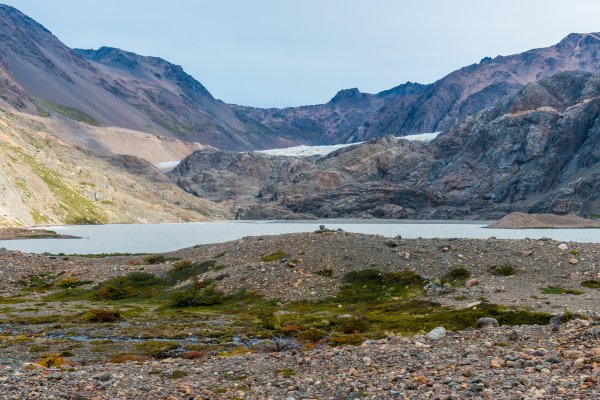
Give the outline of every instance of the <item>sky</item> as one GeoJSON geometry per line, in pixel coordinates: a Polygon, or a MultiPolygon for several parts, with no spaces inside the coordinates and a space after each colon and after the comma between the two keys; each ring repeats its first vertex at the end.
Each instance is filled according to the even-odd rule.
{"type": "Polygon", "coordinates": [[[39,22],[51,31],[68,46],[80,48],[116,47],[144,55],[158,56],[179,65],[201,82],[216,97],[230,103],[262,107],[284,107],[327,102],[340,89],[357,87],[362,91],[375,93],[408,81],[430,83],[461,67],[475,63],[487,56],[506,55],[555,44],[570,32],[600,32],[600,2],[596,0],[351,0],[172,0],[168,1],[146,0],[3,0],[39,22]]]}

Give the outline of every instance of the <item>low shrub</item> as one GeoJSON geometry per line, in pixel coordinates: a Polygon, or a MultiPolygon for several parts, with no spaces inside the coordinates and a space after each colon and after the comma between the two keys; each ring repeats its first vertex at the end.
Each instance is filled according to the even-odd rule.
{"type": "Polygon", "coordinates": [[[508,266],[492,267],[489,272],[493,275],[498,276],[511,276],[515,275],[516,271],[514,267],[507,265],[508,266]]]}
{"type": "Polygon", "coordinates": [[[120,353],[112,356],[109,360],[109,362],[114,363],[121,363],[134,362],[143,363],[143,362],[151,360],[151,357],[139,355],[140,354],[124,353],[120,353]]]}
{"type": "Polygon", "coordinates": [[[358,334],[353,334],[349,335],[333,335],[326,340],[332,346],[358,345],[362,344],[365,339],[362,335],[358,334]]]}
{"type": "Polygon", "coordinates": [[[151,255],[144,258],[144,263],[150,265],[163,263],[167,260],[165,256],[160,254],[154,254],[156,255],[151,255]]]}
{"type": "Polygon", "coordinates": [[[185,281],[195,276],[200,275],[206,272],[217,269],[216,262],[214,260],[197,263],[193,263],[192,261],[188,260],[180,260],[175,263],[173,268],[168,272],[166,278],[169,282],[173,284],[185,281]]]}
{"type": "Polygon", "coordinates": [[[93,298],[97,300],[117,300],[144,295],[149,290],[165,283],[153,274],[142,272],[134,272],[127,275],[109,280],[103,283],[96,289],[92,295],[93,298]]]}
{"type": "Polygon", "coordinates": [[[93,282],[88,280],[88,281],[77,279],[79,278],[71,277],[67,277],[54,283],[55,286],[62,289],[66,289],[73,288],[84,285],[92,283],[93,282]]]}
{"type": "Polygon", "coordinates": [[[594,279],[590,280],[582,281],[581,286],[588,288],[599,289],[600,287],[600,281],[598,280],[593,280],[594,279]]]}
{"type": "Polygon", "coordinates": [[[135,348],[142,353],[147,356],[158,358],[164,357],[170,352],[180,347],[179,343],[173,341],[151,340],[150,340],[136,344],[135,348]]]}
{"type": "Polygon", "coordinates": [[[105,323],[114,322],[118,321],[121,317],[121,314],[119,310],[97,309],[91,309],[85,316],[85,320],[89,322],[105,323]]]}
{"type": "Polygon", "coordinates": [[[176,307],[210,306],[220,304],[225,300],[224,294],[216,289],[213,284],[202,288],[200,288],[195,285],[191,285],[184,288],[173,292],[170,297],[171,299],[171,306],[176,307]]]}
{"type": "Polygon", "coordinates": [[[51,354],[53,355],[48,355],[45,357],[35,362],[37,364],[47,368],[56,367],[60,367],[66,364],[65,359],[58,354],[51,354]]]}

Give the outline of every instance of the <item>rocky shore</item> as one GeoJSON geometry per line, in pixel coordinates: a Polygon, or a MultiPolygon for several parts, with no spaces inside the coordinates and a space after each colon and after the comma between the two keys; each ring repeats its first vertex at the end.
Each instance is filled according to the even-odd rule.
{"type": "Polygon", "coordinates": [[[13,228],[0,228],[0,240],[7,240],[30,239],[43,239],[47,238],[58,239],[56,238],[72,239],[79,238],[74,236],[66,235],[59,234],[53,231],[44,229],[13,228]]]}
{"type": "Polygon", "coordinates": [[[600,221],[591,220],[574,215],[537,214],[529,214],[518,212],[514,212],[505,216],[499,220],[487,226],[487,228],[504,229],[540,229],[545,228],[560,229],[600,228],[600,221]]]}
{"type": "Polygon", "coordinates": [[[597,312],[600,308],[600,244],[561,243],[550,240],[406,239],[328,231],[325,227],[313,233],[255,237],[219,244],[198,246],[167,254],[82,256],[25,254],[11,251],[0,251],[0,398],[9,399],[423,399],[481,398],[486,399],[592,399],[600,397],[600,325],[597,312]]]}
{"type": "Polygon", "coordinates": [[[0,366],[0,389],[4,399],[176,399],[228,399],[235,398],[258,399],[451,399],[472,398],[495,399],[597,399],[600,393],[597,382],[600,372],[600,324],[578,320],[564,324],[557,333],[544,326],[503,327],[453,333],[434,341],[418,336],[412,338],[392,337],[376,341],[368,341],[359,346],[317,349],[307,352],[251,353],[232,356],[203,357],[195,360],[176,359],[120,364],[88,365],[73,365],[66,369],[23,366],[0,366]]]}

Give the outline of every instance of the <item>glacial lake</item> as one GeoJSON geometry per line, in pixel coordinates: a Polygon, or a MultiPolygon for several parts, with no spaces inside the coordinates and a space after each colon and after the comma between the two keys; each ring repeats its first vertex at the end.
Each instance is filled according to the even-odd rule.
{"type": "Polygon", "coordinates": [[[519,239],[526,238],[537,239],[545,237],[567,242],[600,242],[600,229],[530,229],[524,230],[486,229],[487,222],[430,221],[356,220],[318,220],[316,221],[229,221],[198,223],[140,224],[91,225],[79,226],[57,226],[47,228],[62,234],[72,235],[82,237],[81,239],[39,239],[0,241],[0,247],[34,253],[96,254],[101,253],[143,253],[166,252],[201,244],[218,243],[242,238],[248,236],[271,235],[299,232],[313,232],[323,225],[330,229],[342,229],[349,232],[383,235],[390,238],[400,235],[404,238],[480,238],[519,239]]]}

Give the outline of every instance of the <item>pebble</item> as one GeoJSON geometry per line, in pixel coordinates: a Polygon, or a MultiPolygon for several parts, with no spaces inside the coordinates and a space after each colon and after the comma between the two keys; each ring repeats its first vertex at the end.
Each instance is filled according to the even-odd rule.
{"type": "Polygon", "coordinates": [[[436,327],[427,334],[426,336],[428,339],[433,341],[438,340],[446,336],[446,329],[443,327],[436,327]]]}
{"type": "Polygon", "coordinates": [[[488,317],[483,317],[478,319],[476,324],[478,329],[493,327],[498,327],[499,325],[498,321],[494,318],[488,317]]]}

